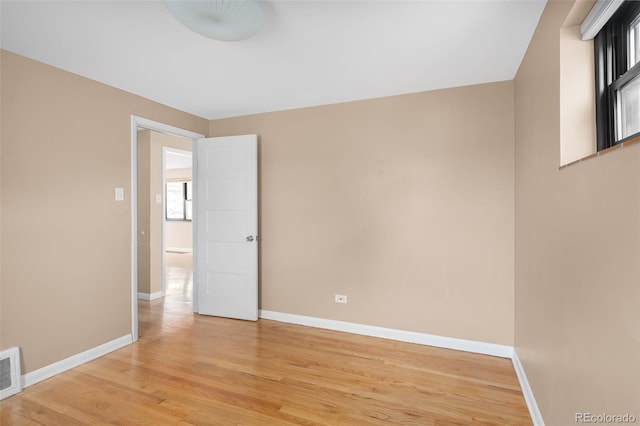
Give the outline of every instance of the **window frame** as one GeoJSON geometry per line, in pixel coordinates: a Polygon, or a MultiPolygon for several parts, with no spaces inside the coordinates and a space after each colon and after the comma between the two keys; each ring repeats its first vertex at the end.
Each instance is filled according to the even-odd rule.
{"type": "Polygon", "coordinates": [[[188,180],[172,180],[165,183],[165,206],[165,221],[192,221],[192,181],[188,180]],[[168,199],[169,185],[178,183],[181,187],[181,198],[183,207],[182,210],[182,218],[169,217],[169,206],[168,199]]]}
{"type": "Polygon", "coordinates": [[[616,140],[616,107],[617,109],[616,94],[620,88],[640,75],[640,61],[630,68],[628,66],[629,52],[629,26],[640,16],[640,2],[632,1],[625,1],[600,31],[594,39],[594,53],[595,71],[597,151],[601,151],[640,136],[640,132],[621,139],[616,140]]]}

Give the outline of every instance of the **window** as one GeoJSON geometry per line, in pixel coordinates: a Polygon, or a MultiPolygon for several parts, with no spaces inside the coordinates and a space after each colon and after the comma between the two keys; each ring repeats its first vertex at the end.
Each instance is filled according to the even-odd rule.
{"type": "Polygon", "coordinates": [[[181,181],[179,182],[166,182],[166,219],[169,220],[188,221],[192,220],[192,181],[181,181]]]}
{"type": "Polygon", "coordinates": [[[598,151],[608,148],[636,136],[640,136],[640,2],[634,1],[626,1],[615,13],[594,39],[596,74],[596,104],[597,138],[598,151]]]}

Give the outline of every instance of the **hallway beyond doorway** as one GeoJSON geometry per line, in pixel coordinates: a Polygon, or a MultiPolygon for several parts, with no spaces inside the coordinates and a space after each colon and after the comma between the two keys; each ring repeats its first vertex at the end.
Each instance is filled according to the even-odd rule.
{"type": "Polygon", "coordinates": [[[166,252],[166,267],[165,271],[166,277],[166,293],[164,297],[151,301],[139,300],[139,332],[141,337],[149,337],[149,333],[156,334],[161,334],[169,330],[173,323],[184,321],[183,317],[192,315],[193,311],[193,253],[184,253],[166,252]]]}

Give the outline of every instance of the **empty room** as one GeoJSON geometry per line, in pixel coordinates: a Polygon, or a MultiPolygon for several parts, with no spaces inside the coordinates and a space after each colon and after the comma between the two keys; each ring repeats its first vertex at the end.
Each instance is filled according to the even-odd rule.
{"type": "Polygon", "coordinates": [[[640,2],[605,0],[246,0],[46,1],[0,0],[0,423],[10,425],[136,424],[227,425],[510,425],[631,424],[640,422],[640,2]]]}

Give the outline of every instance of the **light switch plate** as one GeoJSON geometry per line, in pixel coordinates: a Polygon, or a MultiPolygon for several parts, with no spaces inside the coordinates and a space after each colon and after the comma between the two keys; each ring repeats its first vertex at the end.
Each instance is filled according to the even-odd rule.
{"type": "Polygon", "coordinates": [[[124,188],[120,187],[116,187],[115,190],[115,200],[118,201],[123,201],[124,199],[124,188]]]}
{"type": "Polygon", "coordinates": [[[162,204],[162,194],[159,193],[155,195],[155,198],[156,204],[162,204]]]}

